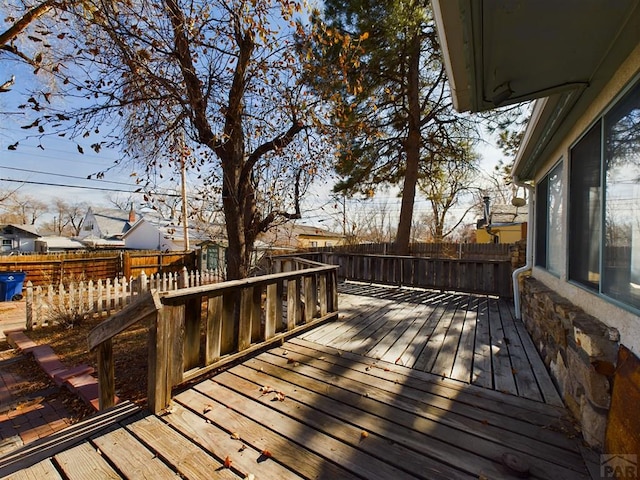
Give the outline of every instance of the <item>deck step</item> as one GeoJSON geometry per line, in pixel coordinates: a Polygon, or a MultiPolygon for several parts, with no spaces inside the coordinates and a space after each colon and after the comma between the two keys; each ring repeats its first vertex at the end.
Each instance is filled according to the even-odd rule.
{"type": "Polygon", "coordinates": [[[128,400],[113,407],[97,413],[71,426],[53,434],[31,443],[0,458],[0,478],[1,478],[26,468],[67,449],[106,429],[110,428],[140,411],[139,407],[128,400]]]}

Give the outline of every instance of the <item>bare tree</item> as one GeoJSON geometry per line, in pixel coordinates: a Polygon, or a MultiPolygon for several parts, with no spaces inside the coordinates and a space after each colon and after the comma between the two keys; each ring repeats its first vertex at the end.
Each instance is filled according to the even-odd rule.
{"type": "Polygon", "coordinates": [[[46,203],[27,195],[21,195],[14,193],[1,203],[4,210],[2,217],[2,223],[13,223],[29,225],[34,225],[42,216],[48,212],[49,207],[46,203]]]}
{"type": "Polygon", "coordinates": [[[52,210],[55,216],[53,224],[54,230],[57,235],[61,235],[78,236],[80,233],[81,223],[89,206],[84,202],[77,202],[69,203],[61,199],[55,200],[52,210]]]}
{"type": "Polygon", "coordinates": [[[431,207],[429,227],[433,241],[437,243],[442,242],[444,238],[448,236],[462,223],[467,213],[472,209],[473,205],[469,206],[466,212],[447,228],[449,214],[454,207],[459,206],[463,194],[471,191],[478,175],[477,166],[477,157],[472,148],[471,144],[460,140],[455,147],[450,149],[442,148],[436,150],[430,155],[437,155],[437,159],[426,162],[430,167],[429,173],[421,177],[418,184],[419,189],[425,196],[429,202],[431,207]]]}
{"type": "Polygon", "coordinates": [[[296,27],[293,15],[303,7],[295,1],[277,0],[254,2],[246,0],[208,1],[152,0],[104,2],[96,0],[69,6],[67,12],[75,15],[68,56],[58,63],[71,67],[53,72],[64,88],[34,95],[30,107],[49,111],[29,126],[41,130],[59,132],[63,129],[78,142],[78,151],[84,151],[84,138],[97,138],[90,146],[98,153],[105,145],[123,147],[125,153],[144,167],[147,176],[172,174],[185,146],[192,149],[190,170],[199,172],[202,181],[215,198],[221,198],[229,244],[228,255],[228,279],[249,275],[252,246],[257,236],[279,220],[300,218],[299,200],[310,180],[322,166],[323,159],[315,153],[323,147],[310,127],[313,123],[308,94],[298,81],[298,59],[291,45],[291,34],[296,27]],[[67,102],[64,108],[54,101],[61,95],[67,102]],[[82,106],[71,110],[69,104],[82,106]]]}

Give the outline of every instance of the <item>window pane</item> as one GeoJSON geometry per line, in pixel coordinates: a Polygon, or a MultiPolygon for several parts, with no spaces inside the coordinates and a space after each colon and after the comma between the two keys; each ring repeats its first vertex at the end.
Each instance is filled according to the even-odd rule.
{"type": "Polygon", "coordinates": [[[546,175],[538,184],[536,188],[535,237],[535,265],[547,268],[547,225],[548,203],[548,178],[546,175]]]}
{"type": "Polygon", "coordinates": [[[562,250],[563,224],[562,213],[563,209],[562,196],[562,161],[549,173],[548,180],[548,223],[547,228],[548,232],[547,239],[548,246],[547,247],[547,268],[551,273],[560,274],[563,259],[562,250]]]}
{"type": "Polygon", "coordinates": [[[606,167],[605,188],[605,229],[603,260],[604,269],[602,291],[608,295],[630,305],[640,308],[640,83],[632,91],[609,112],[605,118],[605,162],[606,167]]]}
{"type": "Polygon", "coordinates": [[[575,146],[571,151],[570,177],[569,236],[568,240],[569,262],[569,278],[595,290],[599,290],[600,272],[601,213],[601,122],[597,122],[575,146]]]}

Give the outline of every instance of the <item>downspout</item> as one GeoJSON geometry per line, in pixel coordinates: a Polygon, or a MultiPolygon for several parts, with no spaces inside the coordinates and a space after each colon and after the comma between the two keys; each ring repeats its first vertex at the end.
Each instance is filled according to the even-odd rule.
{"type": "Polygon", "coordinates": [[[525,183],[519,181],[516,175],[513,176],[514,185],[525,188],[528,192],[529,196],[528,206],[527,227],[526,253],[525,256],[525,265],[513,271],[512,276],[514,299],[514,306],[516,319],[520,320],[522,318],[520,300],[520,292],[518,279],[519,275],[533,268],[533,260],[534,218],[535,197],[534,192],[534,188],[532,185],[525,183]]]}

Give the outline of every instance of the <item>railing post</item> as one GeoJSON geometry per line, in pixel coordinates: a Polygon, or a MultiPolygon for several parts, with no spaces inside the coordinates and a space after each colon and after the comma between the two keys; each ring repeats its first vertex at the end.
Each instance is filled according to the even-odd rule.
{"type": "Polygon", "coordinates": [[[154,414],[158,414],[169,405],[171,388],[169,380],[168,323],[170,319],[169,313],[163,308],[160,312],[150,317],[149,334],[149,355],[148,362],[149,366],[148,375],[148,402],[149,408],[154,414]]]}
{"type": "Polygon", "coordinates": [[[325,272],[319,275],[319,296],[320,312],[320,316],[324,316],[328,313],[329,297],[329,293],[327,287],[330,282],[328,278],[332,272],[325,272]]]}
{"type": "Polygon", "coordinates": [[[240,315],[238,327],[238,350],[240,351],[248,347],[251,342],[251,317],[253,297],[252,292],[253,288],[243,288],[240,295],[240,315]]]}
{"type": "Polygon", "coordinates": [[[205,363],[208,365],[219,359],[221,355],[222,337],[223,313],[223,295],[217,295],[208,298],[207,305],[206,341],[205,346],[205,363]]]}
{"type": "Polygon", "coordinates": [[[300,278],[296,278],[287,280],[287,330],[290,330],[300,323],[301,313],[301,304],[300,295],[301,291],[300,284],[300,278]]]}
{"type": "Polygon", "coordinates": [[[304,295],[305,303],[304,318],[305,322],[309,322],[315,318],[317,311],[317,282],[315,274],[310,276],[304,277],[304,295]]]}
{"type": "Polygon", "coordinates": [[[115,374],[112,343],[112,339],[109,338],[98,345],[97,350],[98,379],[99,389],[99,409],[102,410],[114,406],[115,402],[115,374]]]}
{"type": "Polygon", "coordinates": [[[270,284],[267,287],[265,331],[265,341],[274,336],[279,327],[281,328],[283,315],[283,305],[282,301],[283,297],[283,282],[279,279],[276,283],[270,284]]]}

